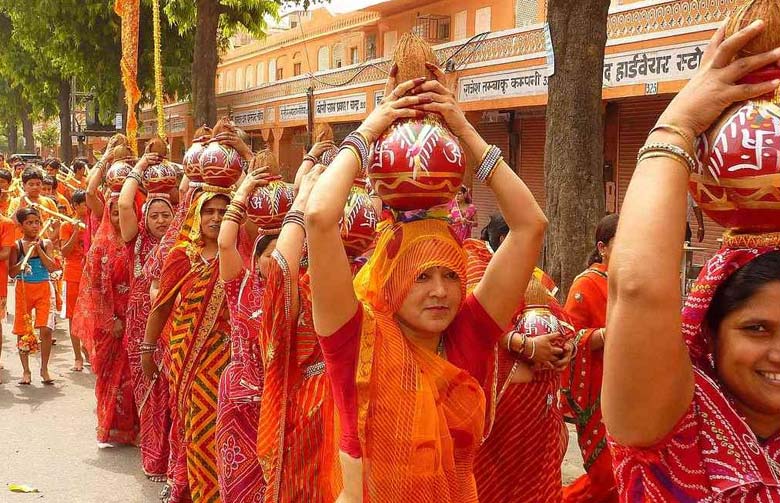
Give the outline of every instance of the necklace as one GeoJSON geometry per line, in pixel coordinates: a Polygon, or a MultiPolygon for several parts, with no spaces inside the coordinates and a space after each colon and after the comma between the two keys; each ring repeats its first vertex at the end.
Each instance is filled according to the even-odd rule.
{"type": "Polygon", "coordinates": [[[446,359],[446,350],[444,342],[444,338],[445,337],[441,336],[437,347],[437,352],[436,350],[437,356],[438,356],[444,359],[446,359]]]}

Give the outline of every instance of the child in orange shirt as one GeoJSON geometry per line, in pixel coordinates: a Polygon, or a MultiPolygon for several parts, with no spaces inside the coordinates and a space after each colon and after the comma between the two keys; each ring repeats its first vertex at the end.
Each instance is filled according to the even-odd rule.
{"type": "MultiPolygon", "coordinates": [[[[0,215],[0,320],[5,319],[7,314],[6,310],[7,302],[8,274],[8,261],[11,248],[14,242],[14,225],[12,221],[3,215],[0,215]]],[[[2,342],[3,338],[2,325],[0,321],[0,357],[2,353],[2,342]]]]}
{"type": "MultiPolygon", "coordinates": [[[[63,275],[65,298],[65,317],[69,322],[69,330],[75,358],[72,370],[79,372],[83,370],[86,351],[82,349],[80,339],[72,334],[71,326],[79,290],[79,286],[84,266],[84,260],[87,251],[85,245],[85,230],[76,225],[67,222],[62,225],[60,233],[61,250],[64,261],[63,275]]],[[[73,209],[78,219],[86,224],[88,213],[86,202],[86,192],[82,190],[74,192],[72,201],[73,209]]]]}
{"type": "Polygon", "coordinates": [[[39,331],[41,346],[41,377],[44,384],[49,385],[53,383],[48,371],[48,365],[52,344],[52,332],[48,325],[51,307],[51,290],[49,274],[56,266],[51,256],[53,248],[50,240],[40,238],[42,223],[41,217],[37,210],[28,207],[17,210],[16,219],[22,230],[23,237],[15,242],[10,251],[9,260],[9,276],[16,277],[14,333],[17,337],[23,371],[23,377],[19,384],[28,385],[32,382],[29,364],[29,353],[37,350],[37,343],[26,318],[29,317],[39,331]],[[22,264],[24,256],[33,247],[27,266],[23,271],[22,264]],[[35,318],[31,317],[35,309],[35,318]]]}

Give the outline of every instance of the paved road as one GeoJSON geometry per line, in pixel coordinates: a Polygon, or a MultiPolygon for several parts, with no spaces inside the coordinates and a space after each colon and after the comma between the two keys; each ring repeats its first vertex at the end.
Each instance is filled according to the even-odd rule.
{"type": "MultiPolygon", "coordinates": [[[[3,344],[0,394],[0,473],[0,503],[18,503],[44,501],[55,503],[128,503],[157,501],[160,484],[149,482],[141,472],[138,449],[131,447],[100,449],[96,447],[94,380],[87,367],[83,373],[71,372],[72,352],[64,321],[60,323],[54,337],[59,340],[54,348],[50,368],[52,376],[57,383],[53,386],[43,386],[38,378],[39,362],[37,356],[31,363],[34,378],[32,386],[17,386],[17,382],[21,377],[21,368],[10,332],[10,324],[3,323],[3,344]],[[39,494],[12,494],[7,487],[11,483],[26,484],[39,489],[39,494]]],[[[575,439],[572,435],[564,468],[564,482],[569,482],[581,473],[581,461],[575,439]]],[[[10,301],[9,312],[14,310],[10,301]]]]}
{"type": "MultiPolygon", "coordinates": [[[[66,323],[62,321],[55,332],[56,344],[53,351],[50,369],[55,386],[43,386],[38,375],[40,365],[37,356],[31,363],[33,381],[31,386],[20,386],[16,384],[21,377],[21,366],[15,348],[15,338],[10,333],[10,324],[3,323],[3,344],[0,397],[0,503],[43,501],[55,503],[134,503],[159,501],[157,496],[161,485],[147,481],[140,468],[139,449],[132,447],[97,449],[95,435],[95,416],[94,377],[87,368],[83,373],[70,372],[73,359],[66,323]],[[38,489],[40,494],[19,494],[10,492],[7,485],[12,483],[29,485],[38,489]]],[[[9,298],[9,311],[13,312],[12,299],[9,298]]]]}

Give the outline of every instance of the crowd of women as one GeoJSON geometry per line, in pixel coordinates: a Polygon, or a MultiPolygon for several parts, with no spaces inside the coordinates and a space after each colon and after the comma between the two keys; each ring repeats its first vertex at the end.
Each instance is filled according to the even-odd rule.
{"type": "Polygon", "coordinates": [[[329,142],[315,143],[296,172],[294,184],[274,186],[290,192],[290,208],[276,224],[259,228],[246,218],[253,193],[279,181],[274,154],[252,152],[237,129],[199,130],[196,141],[217,140],[240,154],[245,173],[234,188],[198,180],[193,156],[178,190],[163,194],[140,190],[146,170],[165,161],[159,149],[149,148],[118,187],[105,180],[106,171],[127,149],[116,136],[88,174],[46,176],[29,169],[21,173],[20,195],[10,206],[18,240],[10,246],[9,274],[16,278],[18,337],[26,384],[31,383],[28,356],[39,344],[32,327],[39,328],[43,382],[51,383],[45,364],[51,348],[50,304],[65,299],[78,371],[87,355],[96,376],[97,440],[102,447],[140,443],[143,470],[150,479],[165,483],[160,497],[171,502],[445,502],[780,501],[780,234],[726,234],[723,249],[706,265],[683,310],[678,277],[685,227],[691,139],[703,133],[731,103],[773,92],[780,82],[739,83],[748,72],[780,63],[780,49],[739,59],[737,53],[766,28],[759,21],[727,37],[721,28],[710,43],[698,74],[670,105],[647,140],[620,214],[599,221],[587,269],[575,279],[563,306],[556,301],[557,287],[537,264],[548,222],[527,186],[465,118],[438,67],[428,66],[433,77],[397,82],[397,69],[390,73],[384,99],[336,151],[329,142]],[[377,232],[369,250],[356,255],[344,240],[345,208],[370,161],[371,146],[395,121],[422,117],[437,113],[475,164],[474,179],[492,189],[500,209],[478,239],[468,239],[477,216],[464,189],[442,210],[394,212],[373,198],[377,232]],[[562,488],[561,467],[568,440],[566,420],[576,425],[586,475],[562,488]],[[67,201],[47,203],[34,187],[47,180],[75,186],[67,201]],[[547,312],[548,332],[528,323],[531,308],[547,312]],[[57,213],[72,215],[65,225],[56,224],[57,213]]]}

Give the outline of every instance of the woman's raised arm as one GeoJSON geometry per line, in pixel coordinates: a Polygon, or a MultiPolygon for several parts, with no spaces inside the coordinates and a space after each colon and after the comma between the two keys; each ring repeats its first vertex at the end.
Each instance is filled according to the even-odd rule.
{"type": "Polygon", "coordinates": [[[140,182],[139,182],[146,168],[151,164],[162,162],[162,157],[155,153],[147,153],[142,156],[135,165],[130,175],[125,181],[122,186],[118,200],[119,220],[120,229],[123,241],[127,243],[135,239],[139,232],[139,224],[138,217],[135,210],[135,198],[140,182]]]}
{"type": "MultiPolygon", "coordinates": [[[[348,193],[361,167],[356,155],[346,149],[342,149],[325,172],[321,176],[312,193],[306,208],[306,226],[312,294],[313,315],[316,333],[322,337],[330,336],[350,320],[357,310],[357,300],[354,292],[352,272],[340,235],[339,223],[343,216],[348,193]]],[[[423,101],[417,97],[406,97],[407,92],[426,79],[411,80],[395,87],[395,68],[386,85],[386,96],[357,130],[369,146],[397,119],[423,116],[421,112],[408,108],[423,101]]]]}
{"type": "MultiPolygon", "coordinates": [[[[625,197],[610,265],[610,307],[606,340],[602,400],[605,423],[611,435],[621,444],[638,447],[653,445],[669,433],[690,406],[694,390],[693,369],[681,333],[681,295],[679,279],[686,214],[686,195],[689,173],[683,163],[666,156],[644,158],[638,165],[625,197]]],[[[757,22],[724,41],[724,29],[717,31],[705,53],[700,71],[672,102],[659,120],[660,130],[649,135],[648,144],[663,145],[664,149],[694,151],[690,140],[704,132],[730,104],[768,93],[780,85],[780,81],[754,85],[738,85],[738,81],[750,72],[780,60],[780,50],[742,59],[734,60],[740,49],[764,29],[763,23],[757,22]]]]}
{"type": "MultiPolygon", "coordinates": [[[[221,279],[226,282],[234,279],[240,274],[243,267],[243,262],[237,246],[240,224],[232,219],[224,219],[220,227],[218,243],[220,258],[219,263],[221,279]]],[[[266,185],[267,170],[264,166],[251,171],[242,181],[233,198],[231,206],[245,206],[249,197],[256,187],[266,185]]]]}
{"type": "MultiPolygon", "coordinates": [[[[547,219],[528,188],[504,161],[500,161],[485,181],[494,193],[501,211],[509,228],[509,233],[491,260],[482,279],[473,292],[482,306],[500,326],[508,326],[522,299],[541,250],[547,223],[547,219]]],[[[438,80],[428,81],[412,90],[412,94],[431,102],[415,107],[426,112],[435,112],[441,114],[452,132],[459,138],[464,149],[470,152],[472,159],[490,158],[486,155],[490,147],[468,121],[455,100],[454,94],[443,83],[447,79],[439,68],[429,65],[438,80]]]]}

